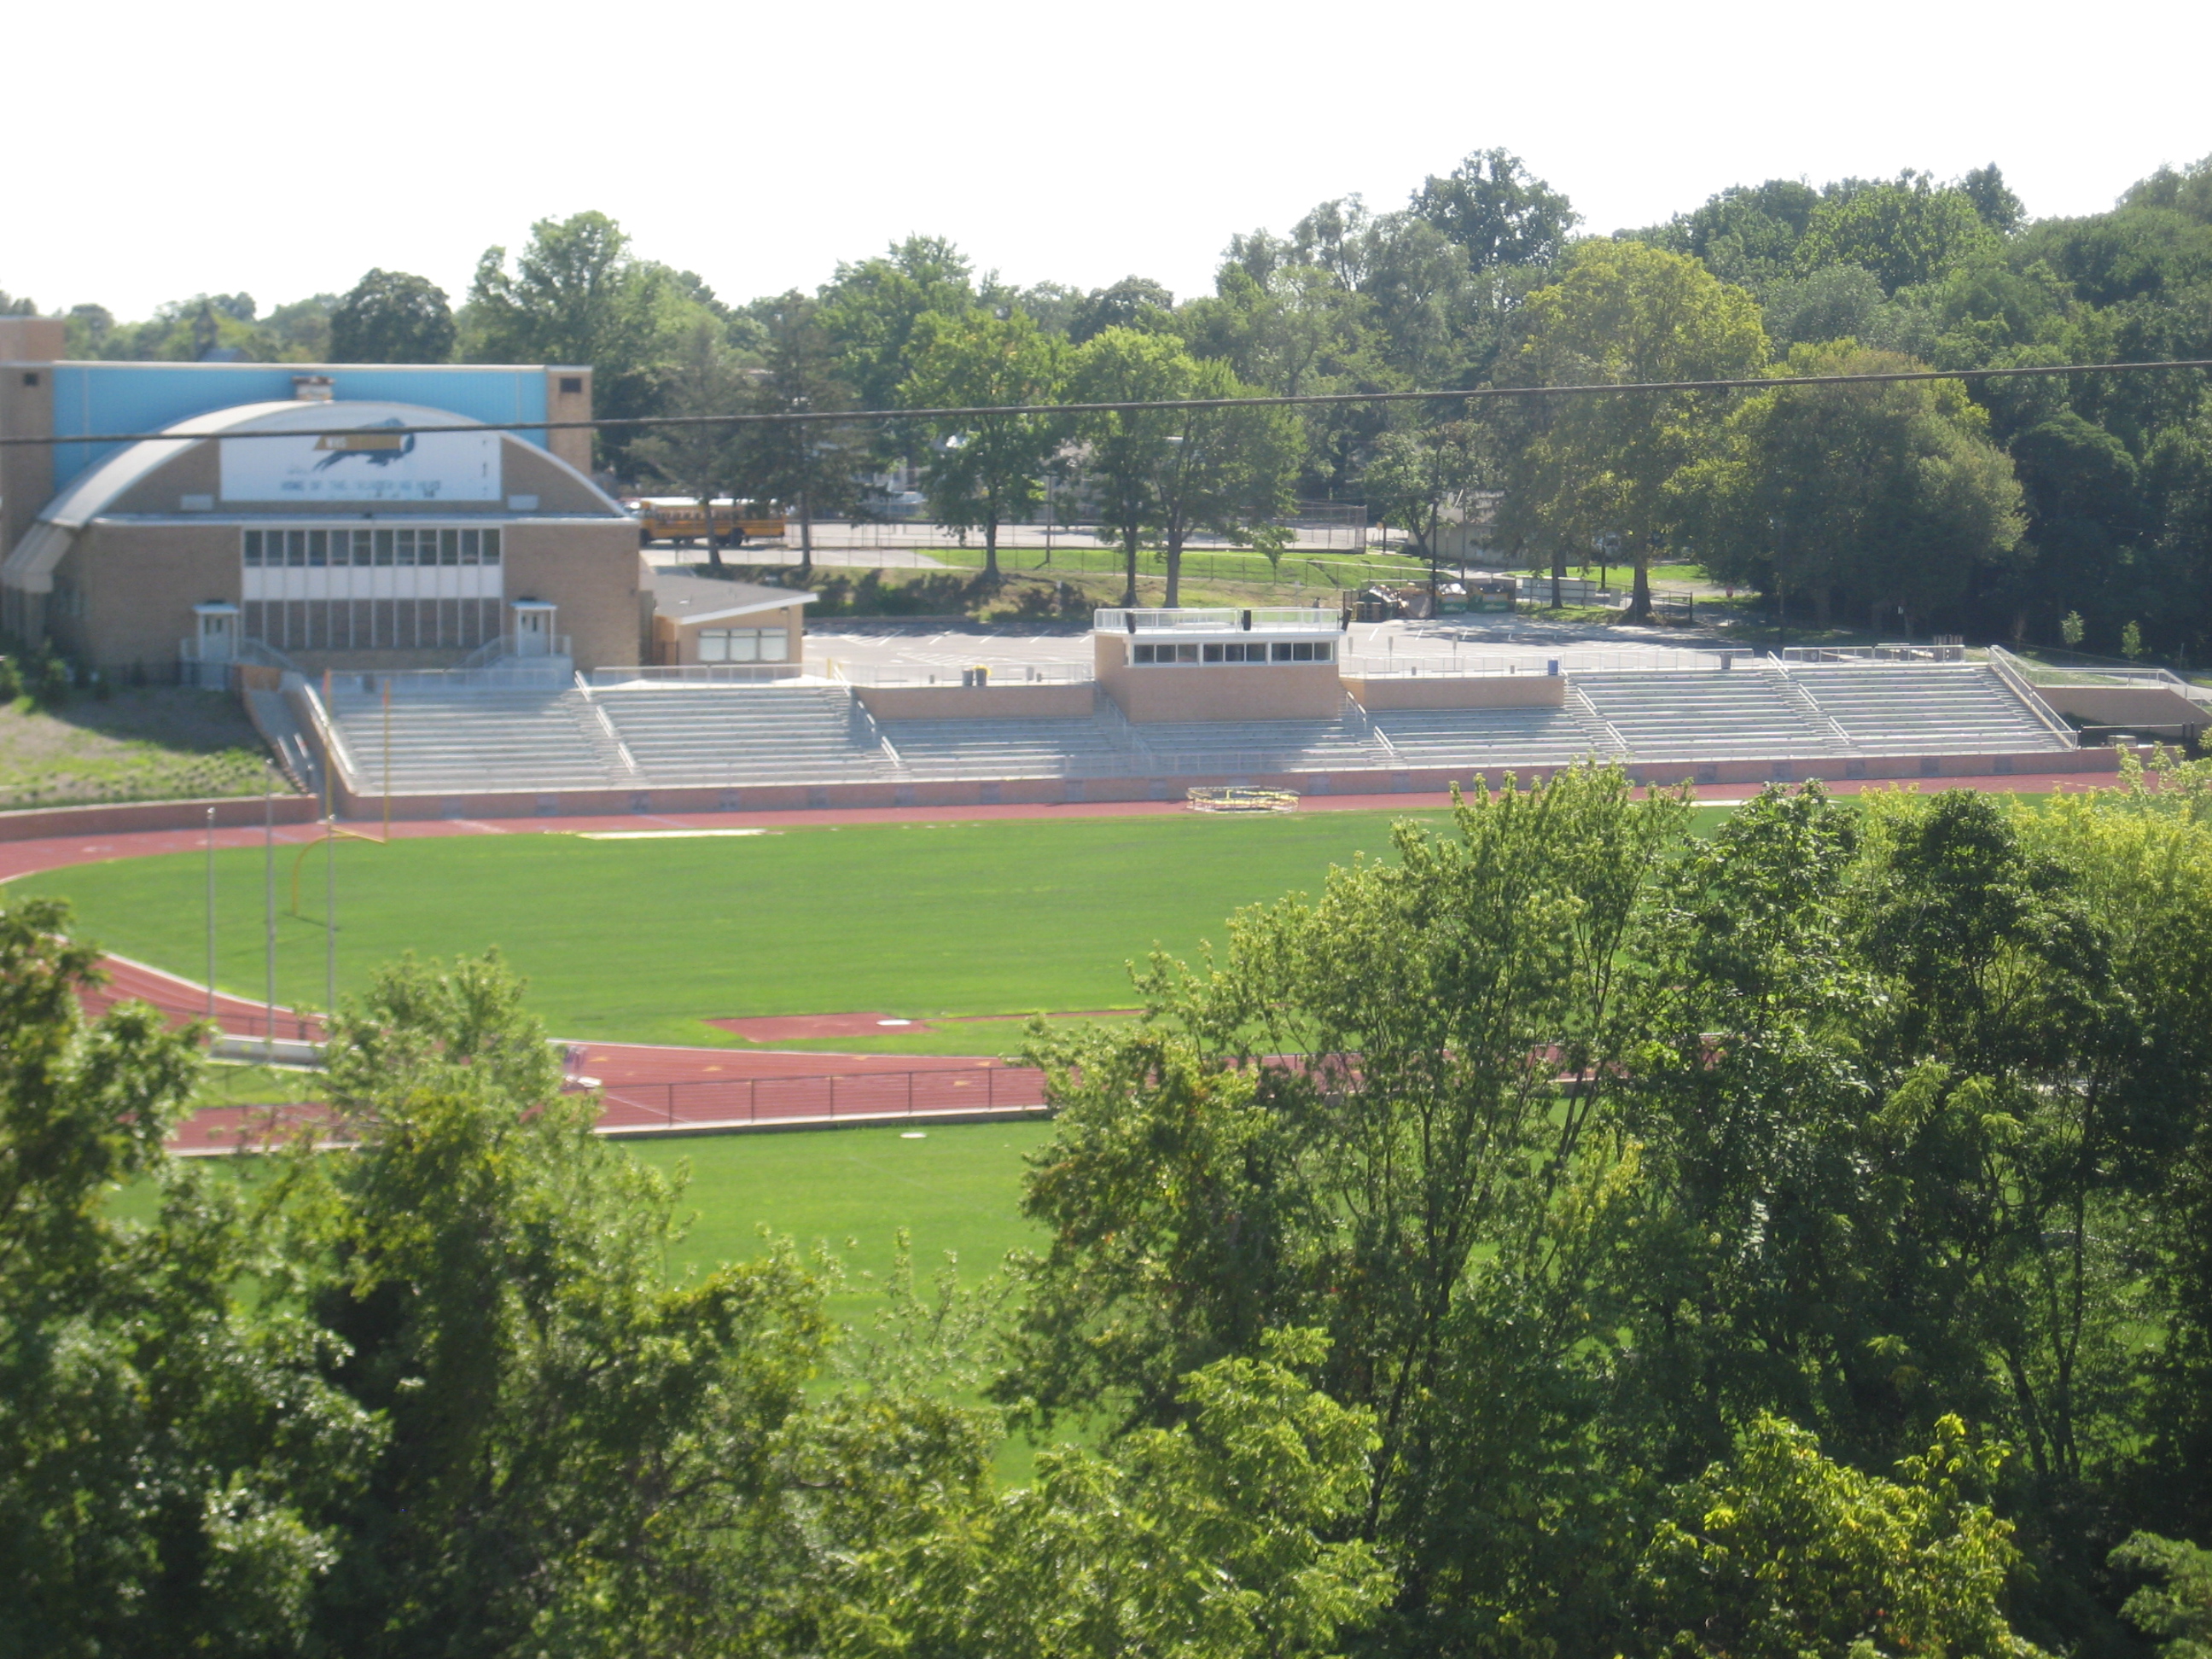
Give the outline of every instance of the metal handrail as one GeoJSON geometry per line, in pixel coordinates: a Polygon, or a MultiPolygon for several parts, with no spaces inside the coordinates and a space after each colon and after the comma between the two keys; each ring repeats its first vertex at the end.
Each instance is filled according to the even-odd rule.
{"type": "Polygon", "coordinates": [[[2050,708],[2036,690],[2014,665],[2015,659],[2001,646],[1991,645],[1987,653],[1989,665],[2002,682],[2042,723],[2069,748],[2080,748],[2080,735],[2050,708]]]}
{"type": "Polygon", "coordinates": [[[1103,632],[1192,631],[1239,632],[1246,630],[1340,632],[1341,611],[1317,607],[1255,607],[1249,609],[1194,607],[1173,609],[1115,608],[1095,611],[1093,630],[1103,632]]]}
{"type": "Polygon", "coordinates": [[[345,742],[328,714],[313,683],[305,681],[295,690],[302,699],[309,717],[309,723],[324,748],[325,763],[334,763],[338,776],[349,793],[364,793],[359,784],[360,772],[345,742]]]}

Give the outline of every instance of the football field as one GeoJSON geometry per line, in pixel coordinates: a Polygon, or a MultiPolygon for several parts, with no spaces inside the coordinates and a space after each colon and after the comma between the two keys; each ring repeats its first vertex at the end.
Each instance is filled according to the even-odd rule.
{"type": "MultiPolygon", "coordinates": [[[[529,1002],[556,1035],[586,1040],[712,1044],[739,1042],[704,1020],[865,1011],[908,1019],[1109,1010],[1132,1005],[1127,963],[1158,946],[1186,957],[1226,938],[1225,920],[1239,907],[1296,890],[1318,892],[1330,864],[1389,854],[1392,814],[1344,811],[1250,818],[1186,816],[1043,818],[799,828],[755,836],[594,840],[568,834],[488,835],[335,843],[337,981],[342,997],[404,952],[442,958],[497,947],[529,982],[529,1002]]],[[[197,981],[205,975],[207,862],[199,854],[179,854],[82,865],[20,878],[9,892],[68,897],[81,939],[197,981]]],[[[276,859],[277,1000],[319,1008],[325,1000],[325,850],[279,845],[276,859]]],[[[255,1000],[264,994],[266,866],[258,847],[216,854],[217,984],[255,1000]]],[[[975,1054],[1013,1045],[1018,1026],[948,1026],[907,1038],[848,1038],[822,1045],[975,1054]]]]}

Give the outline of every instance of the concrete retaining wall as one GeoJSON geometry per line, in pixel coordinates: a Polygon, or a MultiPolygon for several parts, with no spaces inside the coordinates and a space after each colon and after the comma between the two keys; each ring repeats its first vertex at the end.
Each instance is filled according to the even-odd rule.
{"type": "Polygon", "coordinates": [[[2075,715],[2092,725],[2116,726],[2187,726],[2201,728],[2212,722],[2212,711],[2172,690],[2157,686],[2037,685],[2036,691],[2051,708],[2062,714],[2075,715]]]}
{"type": "MultiPolygon", "coordinates": [[[[202,828],[206,824],[208,808],[215,808],[217,828],[256,827],[264,822],[264,799],[258,796],[43,808],[0,812],[0,841],[31,840],[55,836],[202,828]]],[[[275,823],[284,824],[310,823],[320,818],[320,802],[301,794],[276,795],[270,803],[275,823]]]]}

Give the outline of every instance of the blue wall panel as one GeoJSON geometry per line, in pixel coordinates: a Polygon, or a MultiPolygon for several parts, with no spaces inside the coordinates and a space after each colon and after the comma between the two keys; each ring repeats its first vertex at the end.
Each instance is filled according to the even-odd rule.
{"type": "MultiPolygon", "coordinates": [[[[329,373],[336,400],[410,403],[489,423],[543,419],[548,409],[544,371],[537,366],[324,367],[297,364],[76,362],[57,365],[52,373],[55,434],[149,433],[193,416],[250,403],[292,400],[295,374],[329,373]]],[[[58,444],[54,450],[54,484],[57,494],[82,471],[116,451],[116,445],[58,444]]],[[[516,435],[544,447],[545,432],[525,430],[516,435]]]]}

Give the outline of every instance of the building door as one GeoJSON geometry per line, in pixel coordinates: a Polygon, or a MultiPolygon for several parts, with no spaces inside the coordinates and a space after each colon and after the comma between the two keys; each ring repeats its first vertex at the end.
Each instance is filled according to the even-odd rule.
{"type": "Polygon", "coordinates": [[[541,602],[523,601],[514,604],[515,655],[526,658],[543,657],[552,654],[554,606],[541,602]]]}
{"type": "Polygon", "coordinates": [[[228,663],[235,659],[237,611],[229,605],[205,605],[196,608],[198,617],[198,659],[207,663],[228,663]]]}

